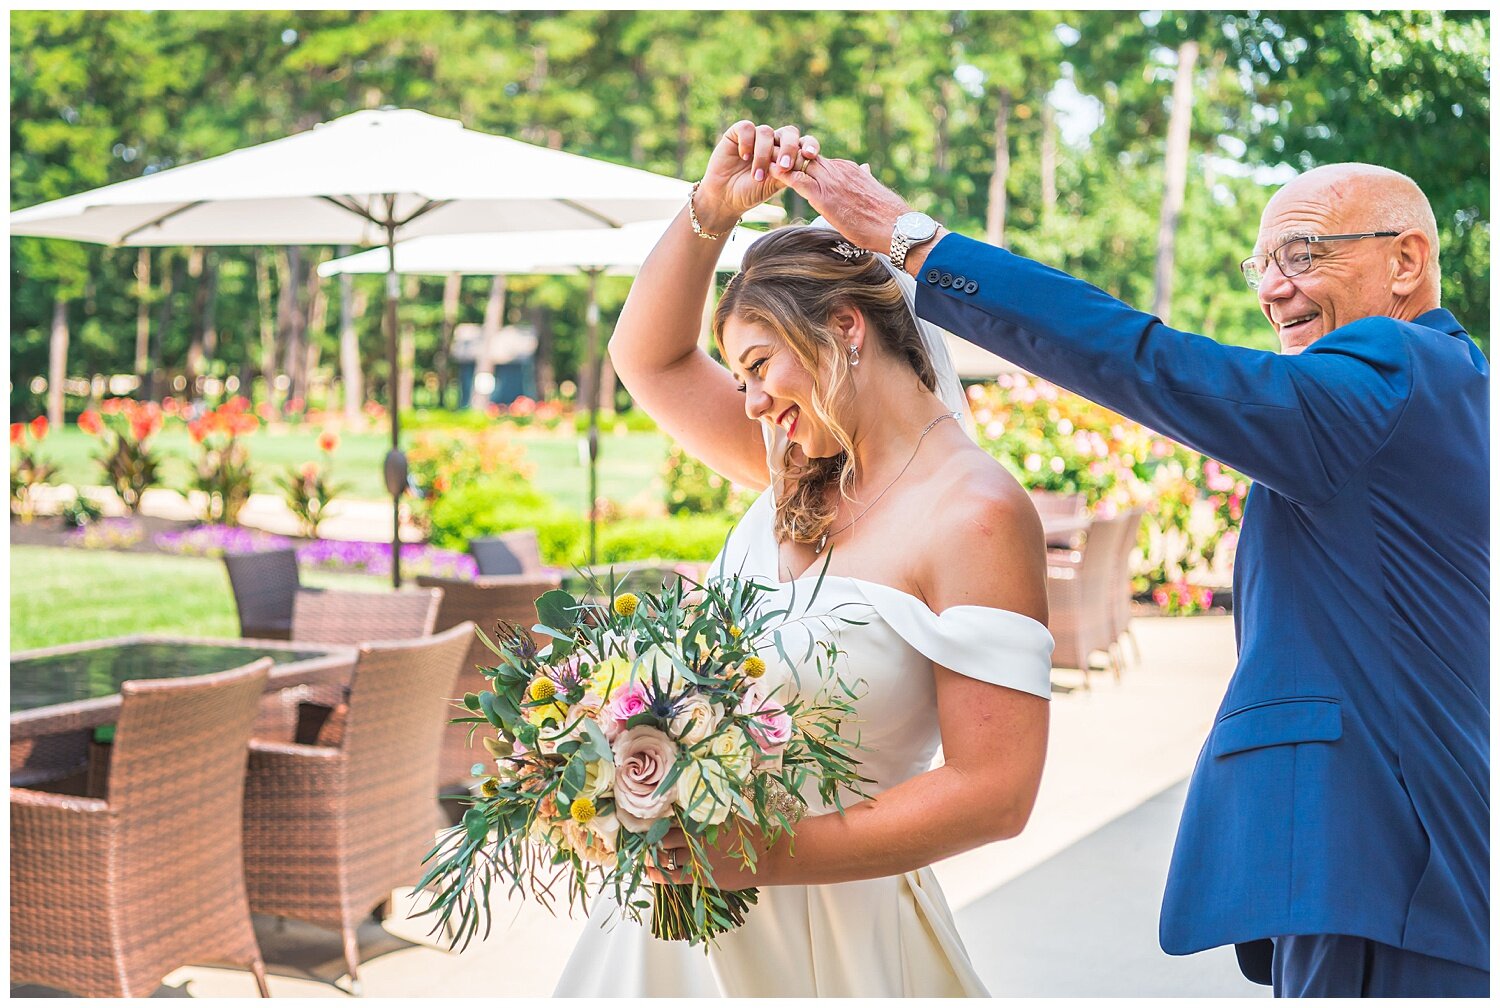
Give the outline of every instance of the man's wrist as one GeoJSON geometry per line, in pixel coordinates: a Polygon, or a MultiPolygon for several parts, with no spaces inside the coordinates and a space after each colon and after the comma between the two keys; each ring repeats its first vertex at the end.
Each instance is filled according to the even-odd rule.
{"type": "Polygon", "coordinates": [[[932,237],[907,251],[902,267],[906,272],[915,278],[919,276],[923,264],[931,250],[950,232],[940,224],[932,237]]]}

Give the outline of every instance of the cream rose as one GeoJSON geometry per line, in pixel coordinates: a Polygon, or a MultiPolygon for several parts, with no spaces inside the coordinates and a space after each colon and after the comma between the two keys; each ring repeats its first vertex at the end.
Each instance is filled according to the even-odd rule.
{"type": "Polygon", "coordinates": [[[723,766],[716,759],[694,759],[684,768],[677,781],[678,804],[689,818],[703,825],[711,825],[721,823],[727,818],[731,808],[730,790],[732,786],[723,766]]]}
{"type": "Polygon", "coordinates": [[[754,751],[743,730],[737,726],[733,726],[716,736],[709,744],[709,752],[723,767],[728,773],[736,777],[743,778],[748,772],[754,751]]]}
{"type": "Polygon", "coordinates": [[[694,745],[706,738],[716,729],[719,721],[712,704],[704,696],[693,694],[678,704],[676,713],[672,718],[669,724],[672,734],[676,736],[683,745],[694,745]]]}
{"type": "Polygon", "coordinates": [[[676,784],[660,793],[656,793],[677,758],[678,747],[669,737],[656,728],[641,726],[624,732],[613,743],[614,765],[614,793],[617,815],[622,825],[636,832],[643,832],[669,812],[678,791],[676,784]]]}

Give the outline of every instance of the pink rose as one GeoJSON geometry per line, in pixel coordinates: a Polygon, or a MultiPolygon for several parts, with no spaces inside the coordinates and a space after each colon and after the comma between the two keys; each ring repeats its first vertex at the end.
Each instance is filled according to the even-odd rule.
{"type": "Polygon", "coordinates": [[[793,725],[792,720],[780,703],[763,695],[759,684],[751,684],[738,708],[739,713],[750,716],[752,720],[748,727],[749,734],[766,755],[775,754],[790,741],[793,725]]]}
{"type": "Polygon", "coordinates": [[[607,738],[613,743],[625,729],[630,718],[649,711],[649,696],[646,685],[640,682],[631,682],[615,691],[603,708],[601,722],[607,738]]]}
{"type": "Polygon", "coordinates": [[[677,757],[677,746],[669,737],[656,728],[641,726],[624,732],[613,743],[615,769],[614,788],[616,814],[622,825],[636,832],[645,832],[656,821],[669,814],[676,799],[676,784],[659,794],[658,790],[677,757]]]}

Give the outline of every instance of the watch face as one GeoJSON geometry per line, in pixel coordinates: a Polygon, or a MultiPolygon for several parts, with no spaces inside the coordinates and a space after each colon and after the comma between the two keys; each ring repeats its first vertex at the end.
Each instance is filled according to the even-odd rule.
{"type": "Polygon", "coordinates": [[[919,242],[928,239],[936,232],[937,224],[929,215],[918,212],[909,212],[898,217],[896,224],[896,232],[909,242],[919,242]]]}

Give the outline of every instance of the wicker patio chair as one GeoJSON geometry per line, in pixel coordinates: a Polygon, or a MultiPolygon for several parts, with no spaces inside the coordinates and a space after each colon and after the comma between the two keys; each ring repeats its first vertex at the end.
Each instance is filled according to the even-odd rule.
{"type": "Polygon", "coordinates": [[[476,629],[468,622],[431,637],[360,645],[346,712],[338,738],[320,736],[310,745],[252,740],[245,789],[245,877],[253,912],[298,919],[341,931],[352,992],[359,995],[357,925],[389,900],[395,888],[413,884],[421,875],[421,862],[444,824],[436,801],[440,738],[450,711],[447,700],[476,629]]]}
{"type": "MultiPolygon", "coordinates": [[[[1080,493],[1062,493],[1040,490],[1032,490],[1029,494],[1038,514],[1044,521],[1049,518],[1079,518],[1084,512],[1084,495],[1080,493]]],[[[1048,539],[1046,546],[1058,548],[1071,548],[1077,545],[1078,534],[1073,531],[1048,539]]]]}
{"type": "Polygon", "coordinates": [[[300,576],[294,548],[235,555],[226,554],[223,559],[228,574],[238,613],[242,637],[284,640],[291,637],[294,598],[300,587],[300,576]]]}
{"type": "Polygon", "coordinates": [[[442,592],[428,589],[418,589],[413,591],[383,592],[329,591],[317,592],[300,592],[295,596],[291,640],[353,645],[369,641],[404,640],[428,636],[433,633],[442,592]]]}
{"type": "MultiPolygon", "coordinates": [[[[496,622],[502,620],[528,629],[536,623],[535,601],[544,593],[560,586],[558,576],[524,576],[484,577],[469,581],[422,576],[417,579],[422,587],[442,588],[442,599],[436,624],[441,630],[469,620],[493,639],[496,622]]],[[[469,745],[469,724],[450,724],[445,727],[442,746],[440,785],[445,789],[470,786],[474,779],[470,771],[473,763],[489,761],[488,753],[477,745],[469,745]]],[[[481,666],[492,666],[496,660],[493,652],[475,633],[451,696],[459,700],[467,692],[476,692],[489,688],[491,682],[477,669],[481,666]]],[[[459,716],[464,712],[450,708],[448,718],[459,716]]],[[[533,634],[540,645],[548,639],[533,634]]]]}
{"type": "Polygon", "coordinates": [[[1106,665],[1119,679],[1120,665],[1112,646],[1115,640],[1116,596],[1126,586],[1117,583],[1117,556],[1119,540],[1132,525],[1132,518],[1128,514],[1108,519],[1095,519],[1090,523],[1080,548],[1075,551],[1049,551],[1047,584],[1049,624],[1055,643],[1053,666],[1057,668],[1074,668],[1083,672],[1086,688],[1093,666],[1093,654],[1102,652],[1106,657],[1106,665]]]}
{"type": "Polygon", "coordinates": [[[241,819],[248,738],[271,662],[269,657],[232,671],[194,678],[125,681],[105,794],[83,797],[11,788],[11,983],[39,983],[88,997],[146,997],[158,988],[167,974],[189,963],[222,961],[251,969],[261,996],[269,996],[263,961],[252,926],[243,873],[241,819]]]}
{"type": "MultiPolygon", "coordinates": [[[[432,635],[442,592],[425,589],[397,592],[299,591],[295,597],[291,640],[352,646],[371,641],[408,640],[432,635]]],[[[316,733],[327,722],[335,732],[347,709],[347,686],[315,686],[299,685],[271,693],[263,698],[253,737],[268,741],[307,741],[308,733],[316,733]]]]}

